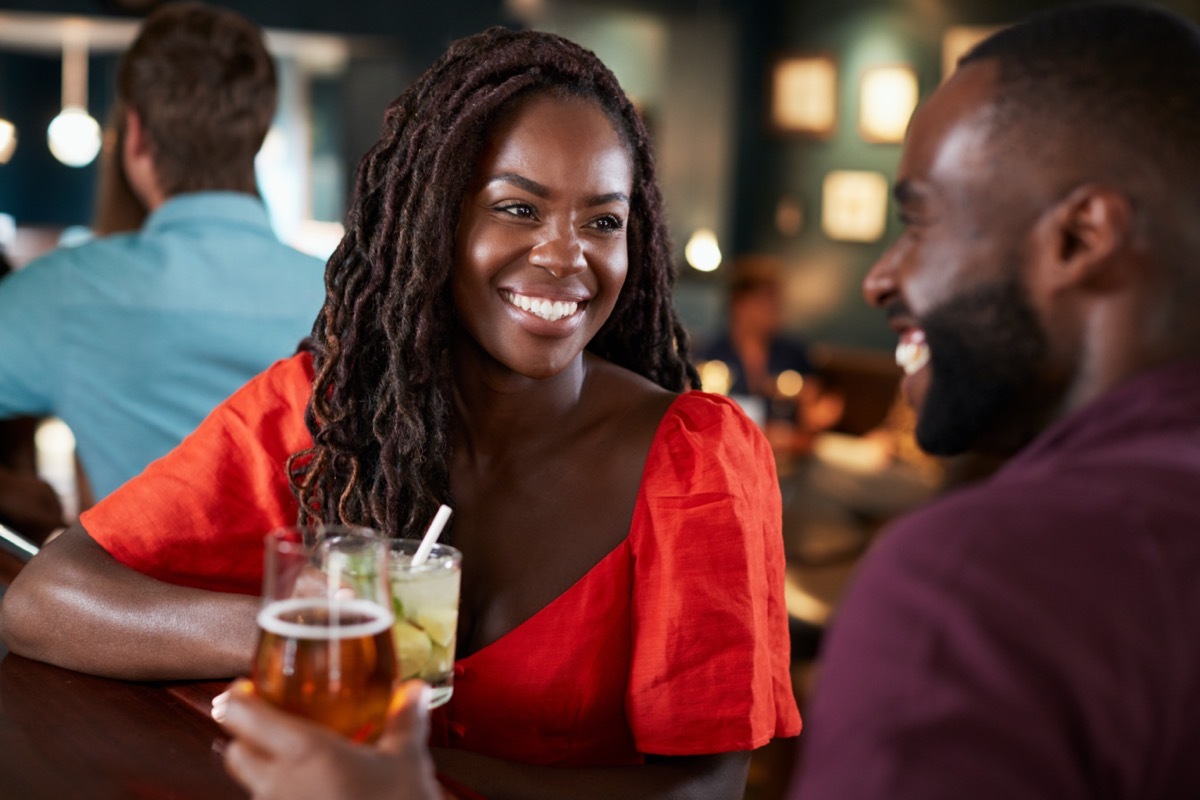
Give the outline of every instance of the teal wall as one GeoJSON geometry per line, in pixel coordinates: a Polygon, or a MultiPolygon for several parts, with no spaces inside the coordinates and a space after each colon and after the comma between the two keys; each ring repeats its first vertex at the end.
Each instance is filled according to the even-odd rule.
{"type": "Polygon", "coordinates": [[[742,157],[739,163],[739,211],[733,245],[734,254],[756,252],[780,256],[789,275],[788,327],[807,338],[854,346],[889,347],[893,337],[878,315],[860,300],[858,287],[863,276],[896,231],[891,213],[884,237],[879,243],[836,242],[827,239],[820,226],[822,182],[831,170],[867,170],[881,172],[891,181],[899,157],[900,145],[863,142],[858,131],[858,82],[863,71],[871,66],[905,63],[915,67],[922,96],[936,85],[940,77],[940,34],[898,9],[872,7],[855,11],[855,3],[823,3],[787,4],[776,23],[768,27],[775,35],[765,43],[757,74],[747,75],[746,82],[760,85],[760,109],[768,107],[767,83],[772,63],[781,55],[824,54],[834,58],[838,75],[837,123],[831,136],[822,140],[772,132],[764,112],[744,116],[742,157]],[[801,229],[793,235],[782,234],[775,225],[776,206],[784,196],[797,200],[802,213],[801,229]]]}

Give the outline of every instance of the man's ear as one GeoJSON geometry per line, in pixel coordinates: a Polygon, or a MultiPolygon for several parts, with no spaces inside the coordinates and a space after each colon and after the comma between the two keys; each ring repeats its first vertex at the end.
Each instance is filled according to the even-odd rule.
{"type": "Polygon", "coordinates": [[[127,159],[148,154],[149,150],[149,144],[146,133],[139,116],[133,108],[126,108],[124,112],[123,149],[123,157],[127,159]]]}
{"type": "Polygon", "coordinates": [[[1133,214],[1132,205],[1127,195],[1110,187],[1098,184],[1084,184],[1074,189],[1044,214],[1035,227],[1035,236],[1042,263],[1051,266],[1040,278],[1046,288],[1052,290],[1085,285],[1100,287],[1120,279],[1113,256],[1129,246],[1133,233],[1133,214]]]}
{"type": "Polygon", "coordinates": [[[136,111],[128,107],[124,112],[124,126],[121,159],[121,165],[130,188],[148,212],[152,212],[165,201],[166,197],[162,191],[158,181],[157,167],[154,160],[153,145],[146,129],[136,111]]]}

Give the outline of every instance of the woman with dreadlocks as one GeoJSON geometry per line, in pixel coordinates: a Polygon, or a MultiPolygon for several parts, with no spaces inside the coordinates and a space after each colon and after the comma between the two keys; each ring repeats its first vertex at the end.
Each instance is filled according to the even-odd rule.
{"type": "Polygon", "coordinates": [[[611,73],[591,53],[555,35],[497,29],[457,42],[387,110],[382,138],[361,163],[346,235],[327,265],[327,303],[314,326],[311,350],[278,363],[234,395],[176,450],[92,510],[30,563],[9,592],[0,621],[11,650],[74,668],[137,679],[227,676],[244,671],[253,651],[263,532],[298,520],[366,524],[395,537],[419,536],[441,501],[456,509],[449,534],[464,563],[454,697],[433,715],[431,739],[439,772],[491,797],[742,796],[749,750],[800,730],[789,680],[779,496],[770,449],[753,424],[727,399],[698,392],[683,330],[672,309],[670,251],[647,131],[611,73]]]}

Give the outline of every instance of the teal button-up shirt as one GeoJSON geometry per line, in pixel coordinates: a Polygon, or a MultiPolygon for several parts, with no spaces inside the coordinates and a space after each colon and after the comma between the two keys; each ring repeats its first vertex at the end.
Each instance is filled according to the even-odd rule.
{"type": "Polygon", "coordinates": [[[26,414],[60,417],[68,424],[97,499],[104,496],[175,446],[222,400],[277,359],[293,355],[300,340],[309,334],[324,297],[324,263],[280,243],[270,228],[265,208],[257,198],[241,193],[207,192],[173,197],[153,213],[139,232],[107,237],[45,255],[0,282],[0,418],[26,414]]]}

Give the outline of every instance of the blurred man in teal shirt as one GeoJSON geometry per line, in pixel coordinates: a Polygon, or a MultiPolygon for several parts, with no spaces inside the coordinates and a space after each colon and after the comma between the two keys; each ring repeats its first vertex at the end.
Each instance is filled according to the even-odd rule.
{"type": "Polygon", "coordinates": [[[97,500],[177,444],[219,402],[276,359],[289,356],[308,333],[324,299],[323,263],[278,242],[256,188],[254,158],[268,130],[276,102],[276,71],[257,27],[235,13],[196,3],[170,4],[149,17],[119,66],[117,91],[118,167],[148,217],[139,230],[59,250],[33,262],[0,285],[0,418],[22,415],[58,416],[70,426],[97,500]]]}

